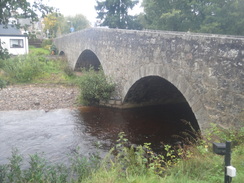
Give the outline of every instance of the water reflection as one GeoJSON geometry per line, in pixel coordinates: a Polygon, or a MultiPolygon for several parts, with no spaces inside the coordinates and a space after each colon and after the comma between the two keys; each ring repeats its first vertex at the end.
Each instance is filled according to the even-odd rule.
{"type": "Polygon", "coordinates": [[[181,132],[190,130],[189,126],[182,122],[182,119],[193,123],[193,126],[197,128],[196,121],[195,117],[189,109],[185,104],[179,105],[156,106],[140,108],[120,110],[121,109],[99,108],[85,108],[87,107],[80,108],[80,118],[83,118],[83,122],[85,125],[85,131],[91,135],[96,137],[101,140],[109,140],[110,144],[107,147],[105,144],[104,148],[109,149],[115,142],[118,137],[118,133],[122,131],[126,134],[130,142],[136,144],[142,144],[146,142],[152,143],[154,151],[160,151],[160,145],[163,143],[173,143],[177,141],[183,137],[181,132]]]}
{"type": "Polygon", "coordinates": [[[1,149],[0,154],[0,164],[7,163],[7,160],[11,155],[12,148],[17,148],[22,155],[26,158],[29,154],[40,153],[44,152],[46,158],[52,162],[60,162],[64,163],[68,161],[67,155],[76,151],[77,147],[80,146],[80,153],[84,155],[97,151],[96,143],[98,142],[102,145],[99,150],[102,155],[115,143],[119,132],[125,132],[130,142],[136,144],[142,144],[146,142],[152,143],[155,150],[159,150],[161,141],[167,143],[172,141],[171,135],[180,134],[186,127],[180,120],[185,119],[189,121],[195,120],[193,115],[189,113],[185,106],[171,106],[157,106],[145,108],[131,109],[124,110],[96,107],[83,107],[76,110],[63,109],[46,112],[42,110],[38,111],[0,111],[0,145],[1,149]]]}

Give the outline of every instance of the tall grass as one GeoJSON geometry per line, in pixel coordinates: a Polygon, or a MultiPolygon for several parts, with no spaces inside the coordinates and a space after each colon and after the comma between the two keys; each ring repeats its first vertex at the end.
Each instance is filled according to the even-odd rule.
{"type": "Polygon", "coordinates": [[[233,141],[232,158],[232,164],[237,170],[237,176],[233,178],[233,183],[242,183],[244,179],[244,135],[244,127],[240,129],[229,129],[228,131],[214,125],[209,129],[209,133],[205,134],[195,145],[187,146],[183,150],[173,148],[168,145],[164,146],[167,151],[166,156],[157,155],[152,152],[149,146],[145,145],[141,147],[137,147],[127,146],[125,137],[120,138],[120,141],[117,154],[115,154],[115,157],[109,156],[107,160],[102,163],[103,166],[90,177],[82,182],[88,183],[95,182],[103,183],[108,182],[114,183],[131,182],[145,183],[147,182],[162,183],[222,183],[224,180],[224,157],[213,153],[212,150],[212,142],[216,140],[222,142],[229,140],[233,141]]]}
{"type": "Polygon", "coordinates": [[[38,56],[49,55],[50,55],[51,51],[48,49],[40,48],[36,48],[33,46],[29,46],[29,54],[38,56]]]}
{"type": "Polygon", "coordinates": [[[43,69],[43,63],[39,61],[37,57],[30,55],[27,55],[23,56],[13,57],[9,59],[3,61],[4,63],[3,69],[8,79],[12,82],[23,83],[32,81],[33,79],[42,73],[43,69]]]}
{"type": "Polygon", "coordinates": [[[3,183],[27,183],[25,182],[32,183],[57,183],[76,182],[80,182],[84,179],[91,175],[91,172],[96,170],[98,166],[99,162],[99,157],[96,155],[92,155],[89,157],[84,157],[79,154],[71,155],[71,163],[69,166],[61,164],[62,163],[53,165],[49,162],[42,156],[37,154],[30,155],[28,165],[23,166],[24,161],[23,157],[19,154],[17,150],[13,150],[12,155],[9,159],[9,164],[0,165],[0,182],[3,183]]]}
{"type": "Polygon", "coordinates": [[[31,48],[30,54],[26,55],[18,56],[3,60],[0,60],[0,86],[2,87],[8,83],[65,83],[63,84],[71,83],[75,83],[75,77],[72,70],[69,66],[66,60],[62,58],[53,58],[47,56],[51,52],[45,49],[39,48],[31,48]]]}

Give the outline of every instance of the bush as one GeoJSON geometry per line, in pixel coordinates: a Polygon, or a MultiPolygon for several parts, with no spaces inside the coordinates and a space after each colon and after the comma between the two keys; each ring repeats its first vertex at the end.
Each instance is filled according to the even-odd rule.
{"type": "Polygon", "coordinates": [[[5,72],[7,76],[7,77],[10,81],[19,83],[28,82],[32,80],[42,72],[42,68],[44,63],[40,62],[37,57],[33,56],[29,55],[31,56],[23,56],[13,57],[4,61],[4,64],[3,69],[5,72]]]}
{"type": "Polygon", "coordinates": [[[2,48],[1,41],[0,43],[0,59],[7,59],[11,56],[10,55],[7,49],[5,48],[6,49],[2,48]]]}
{"type": "Polygon", "coordinates": [[[41,45],[42,48],[45,48],[47,46],[51,46],[52,44],[52,40],[50,39],[47,39],[43,40],[43,41],[41,45]]]}
{"type": "Polygon", "coordinates": [[[7,84],[6,81],[0,78],[0,89],[4,88],[6,85],[7,84]]]}
{"type": "Polygon", "coordinates": [[[80,79],[79,84],[80,82],[81,94],[81,102],[85,105],[95,105],[99,103],[99,101],[103,100],[105,101],[109,99],[111,95],[115,88],[115,85],[107,78],[106,77],[101,69],[98,71],[96,71],[92,68],[91,68],[87,71],[83,70],[82,72],[83,74],[80,79]]]}

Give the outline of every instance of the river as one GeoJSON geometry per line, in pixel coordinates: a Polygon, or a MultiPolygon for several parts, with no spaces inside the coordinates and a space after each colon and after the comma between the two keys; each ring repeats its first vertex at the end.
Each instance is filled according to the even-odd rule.
{"type": "Polygon", "coordinates": [[[14,111],[0,111],[0,164],[7,163],[13,149],[17,148],[19,152],[23,157],[28,159],[29,154],[44,153],[45,158],[54,163],[66,163],[70,154],[77,151],[83,155],[87,155],[97,151],[103,156],[115,143],[118,137],[118,133],[124,131],[131,144],[142,144],[146,142],[151,143],[154,151],[160,151],[162,142],[171,144],[180,139],[181,134],[184,130],[189,129],[180,119],[184,119],[189,121],[194,120],[194,116],[189,113],[185,105],[170,105],[166,106],[157,106],[123,110],[100,107],[83,107],[76,109],[59,109],[46,112],[42,110],[14,111]]]}

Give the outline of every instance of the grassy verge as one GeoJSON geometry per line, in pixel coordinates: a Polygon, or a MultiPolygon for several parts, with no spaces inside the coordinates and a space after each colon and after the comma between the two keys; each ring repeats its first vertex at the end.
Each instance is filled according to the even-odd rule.
{"type": "Polygon", "coordinates": [[[123,133],[119,133],[119,138],[115,147],[111,149],[107,156],[102,159],[97,155],[93,155],[87,158],[77,154],[71,157],[71,166],[65,166],[61,164],[57,165],[51,165],[47,163],[45,159],[37,155],[30,155],[29,168],[23,169],[21,167],[22,158],[14,151],[9,164],[0,166],[0,182],[17,182],[21,183],[28,182],[59,182],[92,183],[179,183],[222,183],[224,179],[224,157],[213,153],[210,146],[210,142],[213,138],[221,140],[223,135],[232,139],[226,139],[235,142],[232,149],[232,164],[237,170],[237,176],[233,178],[233,183],[242,183],[244,179],[244,146],[243,142],[244,134],[244,129],[234,130],[227,134],[221,129],[214,127],[213,133],[202,138],[194,145],[188,146],[182,149],[177,149],[165,144],[166,153],[163,155],[154,154],[148,144],[141,146],[131,146],[123,133]],[[239,134],[236,137],[232,136],[235,132],[239,134]]]}
{"type": "Polygon", "coordinates": [[[40,83],[63,84],[73,84],[76,82],[76,78],[73,72],[69,67],[67,61],[62,58],[57,59],[49,56],[50,51],[42,48],[35,48],[31,47],[30,54],[21,56],[12,57],[4,60],[0,60],[0,86],[1,88],[8,84],[32,83],[40,83]]]}

